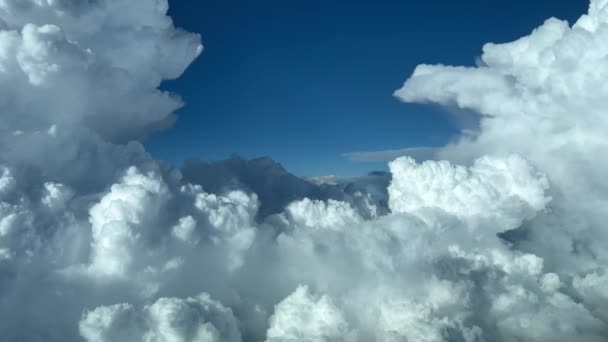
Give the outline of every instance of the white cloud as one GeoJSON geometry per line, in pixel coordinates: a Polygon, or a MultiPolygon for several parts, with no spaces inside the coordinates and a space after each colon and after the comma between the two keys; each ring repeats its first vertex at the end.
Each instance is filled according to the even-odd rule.
{"type": "Polygon", "coordinates": [[[267,342],[291,342],[289,341],[316,342],[345,341],[349,332],[348,324],[340,311],[334,304],[330,298],[326,296],[316,296],[310,293],[309,289],[305,286],[299,286],[292,294],[278,304],[273,315],[270,319],[270,327],[268,331],[267,337],[267,342]]]}
{"type": "MultiPolygon", "coordinates": [[[[532,169],[526,161],[514,154],[504,158],[483,157],[479,159],[469,168],[454,166],[446,161],[428,161],[419,165],[411,158],[399,158],[389,163],[393,178],[389,190],[389,206],[393,212],[415,213],[426,208],[436,208],[456,217],[485,220],[481,223],[488,225],[490,221],[494,227],[493,232],[499,232],[518,227],[523,219],[532,218],[538,211],[543,209],[550,199],[544,195],[549,186],[546,178],[532,169]]],[[[476,222],[469,222],[472,229],[476,222]]]]}
{"type": "Polygon", "coordinates": [[[85,314],[79,324],[80,334],[89,342],[136,342],[153,341],[184,342],[188,341],[199,342],[240,342],[241,338],[236,320],[231,310],[220,303],[211,299],[208,294],[203,293],[193,298],[182,299],[176,298],[161,298],[152,304],[139,309],[130,304],[119,304],[99,307],[85,314]]]}
{"type": "MultiPolygon", "coordinates": [[[[548,211],[525,223],[526,237],[514,243],[516,247],[535,254],[542,259],[550,270],[558,274],[566,293],[571,293],[573,287],[581,290],[575,301],[585,303],[572,308],[573,312],[585,312],[601,320],[606,320],[597,305],[597,292],[593,281],[583,281],[606,272],[608,257],[601,246],[607,242],[602,226],[608,217],[603,207],[608,195],[608,184],[602,174],[607,165],[601,156],[608,147],[605,131],[608,123],[605,117],[606,99],[606,88],[602,79],[608,70],[605,58],[608,54],[608,46],[605,41],[608,21],[608,9],[606,1],[591,1],[589,14],[582,17],[571,27],[565,22],[551,18],[529,35],[511,43],[484,45],[481,66],[472,68],[422,65],[396,94],[403,101],[433,102],[445,105],[453,105],[481,113],[479,133],[465,135],[458,141],[441,150],[438,156],[454,161],[467,163],[484,154],[493,155],[516,153],[524,157],[537,169],[545,174],[551,186],[548,193],[553,198],[548,211]]],[[[556,313],[542,310],[530,320],[562,320],[556,313]]],[[[543,326],[535,325],[535,332],[528,337],[543,340],[552,333],[543,326]]],[[[572,333],[576,330],[586,333],[598,328],[561,323],[562,328],[572,333]]],[[[573,300],[565,298],[563,294],[552,300],[552,305],[573,300]]],[[[589,340],[602,339],[598,337],[585,336],[589,340]]],[[[514,175],[519,181],[521,173],[517,171],[514,175]]],[[[607,336],[604,328],[601,336],[607,336]]]]}
{"type": "Polygon", "coordinates": [[[362,219],[359,215],[348,203],[331,200],[326,202],[318,201],[313,201],[306,199],[289,204],[285,210],[285,214],[291,222],[291,224],[298,225],[309,228],[330,229],[336,229],[344,226],[348,224],[358,224],[362,219]]]}
{"type": "Polygon", "coordinates": [[[388,190],[388,214],[363,190],[375,180],[360,179],[352,191],[344,184],[316,186],[292,176],[267,159],[183,168],[183,173],[153,160],[135,139],[167,123],[181,103],[178,98],[158,91],[161,80],[178,77],[201,50],[198,36],[174,28],[166,14],[168,3],[162,0],[70,1],[0,0],[0,217],[0,329],[5,340],[30,341],[273,341],[603,341],[608,335],[605,286],[608,261],[605,208],[608,195],[606,121],[608,8],[606,1],[592,1],[589,14],[572,26],[552,18],[528,36],[510,44],[486,44],[479,67],[420,66],[397,94],[402,100],[454,105],[480,113],[480,130],[434,152],[446,161],[417,162],[407,157],[390,162],[392,180],[388,190]],[[275,205],[258,216],[266,200],[275,205]],[[189,172],[209,172],[197,178],[189,172]]]}
{"type": "Polygon", "coordinates": [[[135,167],[128,169],[121,183],[113,185],[110,192],[90,209],[90,219],[92,231],[92,250],[91,272],[112,276],[128,276],[132,271],[133,265],[138,258],[134,254],[141,248],[150,233],[145,230],[153,228],[165,203],[168,191],[167,187],[159,177],[153,174],[143,175],[135,167]]]}

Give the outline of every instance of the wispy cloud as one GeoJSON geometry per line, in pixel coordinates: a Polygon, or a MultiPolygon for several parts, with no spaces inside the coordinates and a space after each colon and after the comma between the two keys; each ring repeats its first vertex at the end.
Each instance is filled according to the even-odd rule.
{"type": "Polygon", "coordinates": [[[438,147],[412,147],[408,148],[373,151],[366,151],[350,152],[342,154],[342,156],[354,162],[388,162],[403,156],[409,156],[419,161],[434,159],[435,155],[438,150],[438,147]]]}

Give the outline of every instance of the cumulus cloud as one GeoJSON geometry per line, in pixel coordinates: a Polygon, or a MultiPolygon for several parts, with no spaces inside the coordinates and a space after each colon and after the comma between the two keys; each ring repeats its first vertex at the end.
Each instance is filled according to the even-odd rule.
{"type": "MultiPolygon", "coordinates": [[[[437,208],[455,217],[481,220],[484,226],[491,222],[494,230],[499,232],[518,227],[522,219],[533,218],[538,211],[543,209],[550,199],[545,195],[548,185],[546,178],[534,170],[525,160],[515,155],[511,155],[504,158],[484,157],[476,160],[471,167],[455,166],[446,161],[428,161],[419,165],[411,158],[396,159],[389,164],[394,177],[389,188],[389,206],[393,212],[416,213],[426,208],[437,208]]],[[[470,222],[470,229],[478,225],[470,222]]]]}
{"type": "Polygon", "coordinates": [[[211,299],[208,294],[204,293],[192,298],[183,299],[173,298],[161,298],[152,304],[139,309],[130,304],[118,304],[96,308],[92,311],[86,312],[79,325],[80,334],[89,342],[138,341],[160,341],[237,342],[241,340],[236,320],[230,309],[225,307],[220,303],[211,299]]]}
{"type": "Polygon", "coordinates": [[[294,292],[276,306],[274,314],[270,319],[270,326],[267,336],[267,342],[312,341],[327,342],[345,340],[348,336],[348,324],[344,318],[339,308],[334,305],[331,299],[326,296],[319,297],[312,295],[307,287],[303,286],[299,286],[294,292]]]}
{"type": "Polygon", "coordinates": [[[511,43],[486,45],[479,67],[419,66],[396,94],[402,100],[456,106],[479,113],[479,131],[464,133],[458,141],[434,152],[441,160],[418,162],[405,156],[390,162],[390,174],[378,173],[321,185],[297,178],[269,159],[247,161],[236,157],[221,163],[192,162],[177,170],[151,158],[137,139],[168,124],[181,103],[178,97],[157,90],[162,80],[177,78],[202,50],[198,36],[175,28],[167,15],[168,3],[163,0],[66,1],[0,0],[0,243],[0,328],[3,340],[16,341],[283,341],[604,341],[608,338],[606,233],[608,182],[604,176],[607,121],[605,117],[608,2],[592,0],[589,12],[573,25],[551,18],[531,34],[511,43]]]}

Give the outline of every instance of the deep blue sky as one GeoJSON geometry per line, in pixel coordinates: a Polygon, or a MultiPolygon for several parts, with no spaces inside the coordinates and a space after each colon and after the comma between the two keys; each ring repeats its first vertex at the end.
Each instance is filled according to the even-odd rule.
{"type": "Polygon", "coordinates": [[[166,83],[164,87],[181,95],[187,105],[178,112],[179,119],[173,128],[152,137],[146,144],[153,156],[179,165],[184,159],[195,156],[209,160],[223,159],[235,153],[248,157],[270,156],[298,175],[307,176],[332,174],[350,175],[383,168],[383,164],[353,163],[340,155],[347,152],[383,150],[419,146],[440,146],[458,133],[461,123],[439,108],[401,103],[391,95],[407,78],[418,63],[473,65],[484,43],[510,41],[528,33],[552,15],[572,22],[587,10],[588,0],[472,0],[396,1],[260,0],[170,0],[170,13],[177,26],[202,34],[205,51],[179,80],[166,83]]]}

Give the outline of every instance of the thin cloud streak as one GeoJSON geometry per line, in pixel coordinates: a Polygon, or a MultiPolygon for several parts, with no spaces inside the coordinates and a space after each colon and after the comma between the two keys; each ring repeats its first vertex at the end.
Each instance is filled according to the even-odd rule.
{"type": "Polygon", "coordinates": [[[349,152],[342,154],[342,157],[346,158],[353,162],[371,163],[388,162],[401,157],[408,156],[413,158],[418,161],[422,161],[435,159],[435,155],[441,149],[437,147],[412,147],[408,148],[390,150],[370,151],[349,152]]]}

